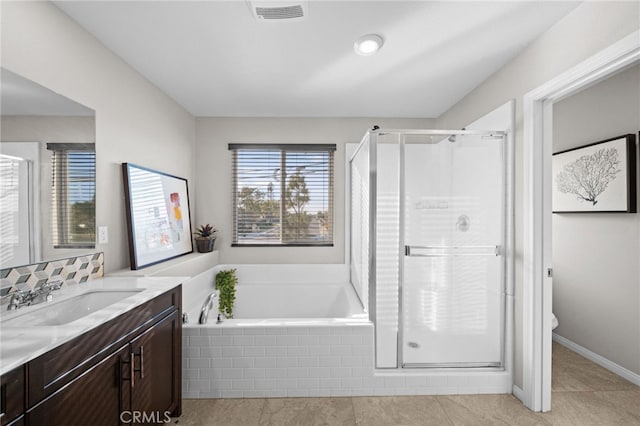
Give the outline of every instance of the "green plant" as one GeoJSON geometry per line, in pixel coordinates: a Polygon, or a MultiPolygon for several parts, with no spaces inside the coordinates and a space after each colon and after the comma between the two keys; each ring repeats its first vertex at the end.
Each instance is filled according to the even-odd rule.
{"type": "Polygon", "coordinates": [[[236,286],[238,282],[236,274],[236,269],[231,269],[227,270],[221,270],[216,274],[215,283],[215,287],[219,292],[219,312],[223,313],[228,318],[233,318],[233,309],[235,301],[236,286]]]}
{"type": "Polygon", "coordinates": [[[213,226],[209,224],[205,224],[207,225],[200,225],[193,234],[197,236],[197,238],[202,239],[210,239],[215,237],[215,235],[214,235],[217,231],[217,229],[213,226]]]}

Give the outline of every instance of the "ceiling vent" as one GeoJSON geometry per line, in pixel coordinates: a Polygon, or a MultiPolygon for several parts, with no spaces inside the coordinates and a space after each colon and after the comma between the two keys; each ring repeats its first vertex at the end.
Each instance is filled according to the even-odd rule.
{"type": "Polygon", "coordinates": [[[301,20],[307,17],[308,11],[308,3],[306,0],[292,1],[275,1],[253,0],[248,2],[255,17],[259,20],[279,21],[280,20],[301,20]]]}

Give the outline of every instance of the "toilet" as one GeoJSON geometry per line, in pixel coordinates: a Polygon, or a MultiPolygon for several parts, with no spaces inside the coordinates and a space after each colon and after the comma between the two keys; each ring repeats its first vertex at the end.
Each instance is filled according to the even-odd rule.
{"type": "Polygon", "coordinates": [[[558,327],[559,323],[557,317],[552,312],[552,330],[553,330],[558,327]]]}

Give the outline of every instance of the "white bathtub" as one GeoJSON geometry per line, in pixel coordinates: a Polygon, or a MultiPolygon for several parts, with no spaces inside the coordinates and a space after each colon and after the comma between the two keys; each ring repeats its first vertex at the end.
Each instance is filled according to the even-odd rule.
{"type": "Polygon", "coordinates": [[[313,396],[352,395],[353,386],[363,387],[362,379],[373,375],[373,326],[348,280],[348,269],[343,265],[220,265],[191,279],[183,285],[183,311],[189,315],[189,322],[183,325],[183,395],[188,398],[313,396]],[[217,305],[212,309],[206,325],[197,324],[203,302],[212,291],[214,276],[220,269],[236,268],[239,281],[233,319],[224,319],[221,324],[216,324],[217,305]]]}
{"type": "MultiPolygon", "coordinates": [[[[216,324],[217,300],[211,310],[206,325],[222,326],[277,325],[310,325],[317,324],[362,322],[368,318],[349,283],[336,284],[261,284],[245,284],[237,286],[233,320],[224,318],[222,324],[216,324]]],[[[198,322],[202,303],[193,305],[186,311],[191,322],[198,322]]]]}
{"type": "Polygon", "coordinates": [[[235,268],[239,279],[234,310],[234,319],[224,319],[223,324],[216,324],[217,301],[209,315],[207,325],[230,326],[267,324],[274,325],[318,325],[332,323],[367,323],[367,316],[353,288],[344,274],[343,265],[287,265],[287,273],[273,275],[273,270],[283,270],[282,265],[221,265],[195,277],[184,285],[183,310],[188,316],[190,325],[197,322],[204,302],[209,294],[214,291],[215,274],[220,270],[235,268]],[[315,277],[315,282],[309,282],[309,276],[315,277]]]}
{"type": "Polygon", "coordinates": [[[183,283],[183,311],[189,315],[189,322],[183,325],[183,398],[228,398],[322,396],[425,395],[448,393],[511,393],[510,377],[507,373],[455,371],[383,371],[374,369],[374,338],[373,327],[348,280],[348,268],[344,265],[219,265],[183,283]],[[237,268],[238,281],[234,319],[224,319],[222,324],[216,324],[217,305],[212,309],[206,325],[197,324],[202,303],[212,291],[214,276],[220,269],[237,268]]]}

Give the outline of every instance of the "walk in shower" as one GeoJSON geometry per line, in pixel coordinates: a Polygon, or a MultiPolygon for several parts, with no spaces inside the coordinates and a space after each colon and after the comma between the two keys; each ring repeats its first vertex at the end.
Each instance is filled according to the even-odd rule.
{"type": "Polygon", "coordinates": [[[375,364],[377,368],[502,368],[505,364],[506,289],[511,236],[510,151],[503,131],[386,130],[377,128],[368,132],[351,157],[349,166],[350,182],[350,259],[351,281],[375,326],[375,364]]]}

